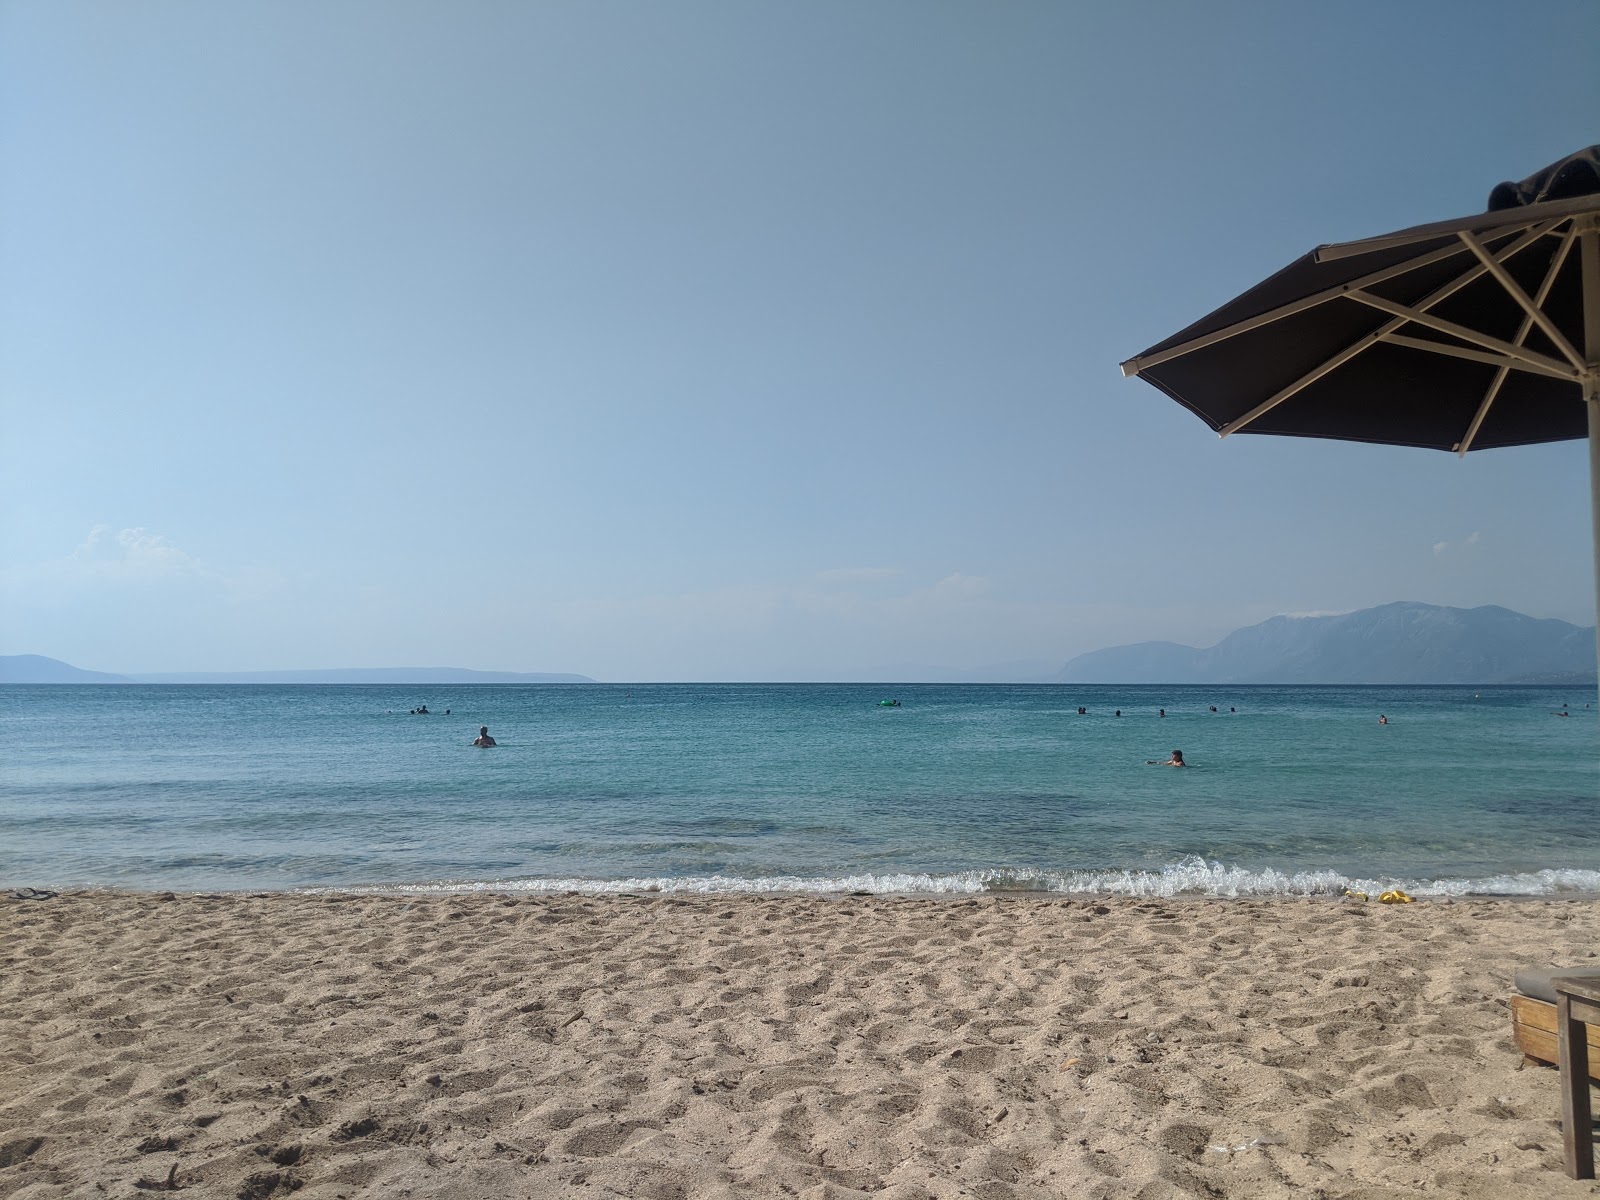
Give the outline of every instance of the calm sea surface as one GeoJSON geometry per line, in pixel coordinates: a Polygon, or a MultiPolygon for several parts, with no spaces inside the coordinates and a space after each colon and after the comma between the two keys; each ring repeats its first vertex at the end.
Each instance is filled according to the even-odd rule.
{"type": "Polygon", "coordinates": [[[850,685],[547,685],[535,686],[0,686],[0,884],[192,889],[429,888],[958,892],[1013,888],[1153,894],[1320,894],[1397,884],[1418,894],[1600,892],[1600,742],[1592,689],[850,685]],[[1177,747],[1193,765],[1185,771],[1146,765],[1177,747]],[[493,750],[468,745],[483,723],[500,742],[493,750]]]}

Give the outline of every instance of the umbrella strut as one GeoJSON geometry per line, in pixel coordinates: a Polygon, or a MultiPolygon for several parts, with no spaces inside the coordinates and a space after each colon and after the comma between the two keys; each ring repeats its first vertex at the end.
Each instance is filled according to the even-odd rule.
{"type": "MultiPolygon", "coordinates": [[[[1582,247],[1581,278],[1584,309],[1586,366],[1583,381],[1584,400],[1587,406],[1591,493],[1591,516],[1594,540],[1597,624],[1600,624],[1600,214],[1590,214],[1582,219],[1582,247]]],[[[1597,664],[1600,664],[1600,631],[1597,631],[1597,664]]]]}

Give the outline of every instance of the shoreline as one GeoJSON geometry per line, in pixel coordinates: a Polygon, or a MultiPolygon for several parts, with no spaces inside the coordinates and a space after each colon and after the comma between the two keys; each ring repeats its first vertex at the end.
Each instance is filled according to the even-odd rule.
{"type": "Polygon", "coordinates": [[[13,866],[13,878],[0,877],[0,892],[20,887],[42,887],[60,891],[272,893],[583,895],[857,895],[953,897],[1004,895],[1148,899],[1177,898],[1340,898],[1350,890],[1376,896],[1395,888],[1420,900],[1491,898],[1584,899],[1600,896],[1600,869],[1588,866],[1530,866],[1523,862],[1456,873],[1429,874],[1423,865],[1386,870],[1363,868],[1241,866],[1189,855],[1155,867],[1095,868],[980,867],[959,869],[861,871],[842,866],[832,874],[648,874],[487,876],[431,875],[410,878],[307,878],[277,871],[264,878],[246,866],[225,872],[112,874],[99,880],[54,869],[50,862],[23,854],[13,866]]]}
{"type": "Polygon", "coordinates": [[[120,885],[67,885],[39,888],[30,885],[0,884],[0,901],[30,899],[18,893],[43,892],[51,898],[86,899],[204,899],[208,900],[294,898],[457,898],[629,900],[689,899],[711,903],[750,900],[788,900],[826,903],[863,899],[941,903],[993,900],[1010,902],[1033,901],[1067,906],[1076,903],[1117,904],[1163,903],[1186,904],[1290,903],[1360,907],[1452,906],[1478,903],[1555,904],[1600,904],[1600,892],[1413,894],[1410,901],[1383,902],[1373,893],[1365,900],[1338,893],[1251,893],[1235,895],[1192,893],[1149,895],[1120,892],[1064,892],[1039,889],[991,889],[971,892],[941,891],[752,890],[728,891],[658,888],[532,890],[512,884],[405,884],[401,883],[252,888],[131,887],[120,885]]]}
{"type": "Polygon", "coordinates": [[[198,1195],[300,1196],[312,1200],[388,1195],[638,1196],[1157,1197],[1332,1194],[1555,1198],[1593,1194],[1561,1173],[1557,1073],[1524,1063],[1511,1043],[1507,998],[1518,966],[1583,962],[1600,942],[1600,901],[1543,897],[1482,898],[1395,906],[1254,895],[1238,902],[1029,893],[947,896],[161,893],[91,889],[35,900],[0,899],[0,1058],[11,1086],[0,1102],[0,1193],[35,1197],[173,1183],[198,1195]]]}

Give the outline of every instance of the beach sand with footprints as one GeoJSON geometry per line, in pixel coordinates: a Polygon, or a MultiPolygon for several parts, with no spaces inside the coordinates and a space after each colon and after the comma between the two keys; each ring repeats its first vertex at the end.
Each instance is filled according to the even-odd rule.
{"type": "Polygon", "coordinates": [[[1595,1191],[1561,1174],[1557,1073],[1525,1062],[1512,1045],[1506,1000],[1518,965],[1584,962],[1600,941],[1600,908],[1590,901],[1454,901],[1398,906],[1290,899],[1244,901],[613,896],[69,894],[0,904],[0,1196],[29,1197],[146,1195],[352,1197],[1135,1197],[1242,1196],[1562,1198],[1595,1191]]]}

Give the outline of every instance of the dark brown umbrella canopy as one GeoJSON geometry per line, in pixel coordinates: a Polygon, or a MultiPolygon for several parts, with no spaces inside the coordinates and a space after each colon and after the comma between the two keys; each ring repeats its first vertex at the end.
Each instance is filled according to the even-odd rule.
{"type": "Polygon", "coordinates": [[[1151,382],[1218,431],[1330,438],[1451,450],[1476,449],[1580,438],[1589,432],[1581,382],[1585,332],[1578,232],[1600,209],[1600,147],[1591,147],[1518,184],[1502,184],[1490,199],[1497,211],[1311,252],[1192,325],[1123,364],[1124,371],[1151,382]]]}

